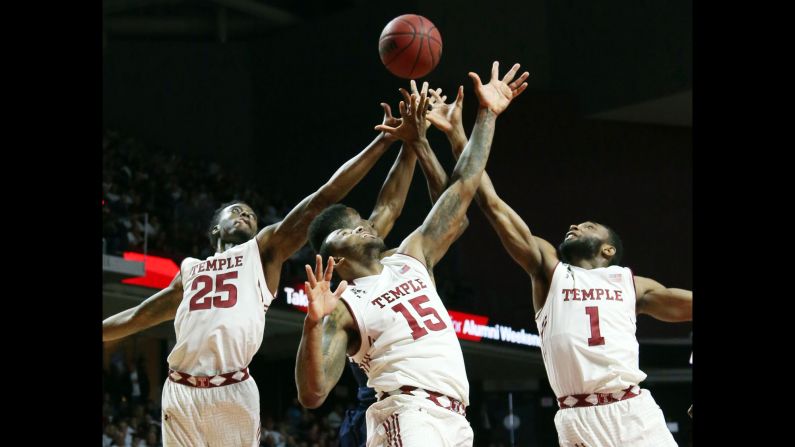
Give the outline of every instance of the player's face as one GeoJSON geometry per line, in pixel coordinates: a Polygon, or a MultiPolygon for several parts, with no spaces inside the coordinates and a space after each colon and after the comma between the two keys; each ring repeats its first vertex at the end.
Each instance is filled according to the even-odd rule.
{"type": "Polygon", "coordinates": [[[331,232],[326,238],[330,251],[333,256],[344,257],[356,257],[368,254],[374,251],[379,252],[385,248],[383,239],[377,234],[369,220],[362,219],[357,212],[356,215],[351,217],[351,225],[358,224],[347,228],[339,228],[331,232]]]}
{"type": "Polygon", "coordinates": [[[242,243],[251,239],[257,233],[257,218],[252,209],[246,205],[242,204],[233,204],[223,210],[219,222],[220,234],[220,238],[223,242],[242,243]]]}
{"type": "Polygon", "coordinates": [[[571,225],[562,242],[559,247],[561,257],[564,262],[571,262],[574,258],[585,259],[591,259],[597,256],[602,245],[608,238],[608,233],[606,228],[599,224],[587,221],[577,225],[571,225]]]}
{"type": "Polygon", "coordinates": [[[589,221],[587,221],[580,224],[576,224],[570,225],[569,230],[564,237],[564,241],[575,240],[583,238],[596,238],[600,240],[607,240],[608,236],[607,228],[597,223],[589,221]]]}
{"type": "Polygon", "coordinates": [[[377,232],[370,221],[362,218],[356,210],[352,208],[348,207],[347,210],[348,219],[346,223],[343,228],[354,229],[360,226],[363,227],[364,231],[368,233],[373,235],[378,236],[377,232]]]}

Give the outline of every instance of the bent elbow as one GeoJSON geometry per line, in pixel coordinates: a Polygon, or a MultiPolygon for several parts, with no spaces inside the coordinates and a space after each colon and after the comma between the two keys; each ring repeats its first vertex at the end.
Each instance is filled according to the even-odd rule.
{"type": "Polygon", "coordinates": [[[325,401],[327,395],[322,395],[317,393],[307,392],[300,392],[298,398],[300,404],[304,407],[310,409],[316,409],[322,405],[325,401]]]}

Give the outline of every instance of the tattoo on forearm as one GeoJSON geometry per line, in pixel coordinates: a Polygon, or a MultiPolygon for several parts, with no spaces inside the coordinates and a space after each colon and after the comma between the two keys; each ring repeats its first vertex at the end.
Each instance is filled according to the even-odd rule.
{"type": "Polygon", "coordinates": [[[467,145],[469,150],[465,149],[460,160],[456,166],[459,172],[454,172],[454,177],[468,178],[477,174],[485,165],[490,149],[496,122],[496,117],[490,113],[481,118],[473,130],[471,137],[467,145]]]}
{"type": "Polygon", "coordinates": [[[440,243],[450,243],[448,238],[455,235],[460,224],[459,220],[465,213],[475,191],[474,186],[483,172],[489,154],[497,116],[487,111],[481,110],[466,149],[459,160],[449,181],[450,185],[442,195],[432,212],[430,221],[426,221],[422,231],[427,237],[440,243]],[[470,186],[457,185],[456,182],[465,182],[470,186]]]}
{"type": "Polygon", "coordinates": [[[324,323],[324,332],[322,344],[323,362],[323,370],[327,386],[336,381],[340,375],[345,363],[345,355],[347,350],[346,341],[346,337],[340,335],[339,326],[339,322],[343,315],[342,309],[338,306],[327,319],[324,323]]]}
{"type": "Polygon", "coordinates": [[[327,356],[329,354],[331,345],[335,334],[337,329],[337,323],[333,313],[326,320],[324,324],[324,335],[322,341],[322,351],[324,356],[327,356]]]}
{"type": "Polygon", "coordinates": [[[428,235],[432,238],[438,238],[448,233],[452,225],[458,216],[461,205],[461,198],[459,192],[454,190],[448,190],[437,205],[439,208],[435,211],[434,219],[431,223],[428,235]]]}

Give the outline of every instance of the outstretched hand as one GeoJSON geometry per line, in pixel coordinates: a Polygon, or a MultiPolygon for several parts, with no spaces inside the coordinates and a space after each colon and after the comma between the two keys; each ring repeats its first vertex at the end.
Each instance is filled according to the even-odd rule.
{"type": "Polygon", "coordinates": [[[463,129],[462,119],[463,99],[464,99],[463,86],[459,86],[458,92],[454,101],[449,104],[445,104],[446,96],[440,96],[441,89],[433,90],[430,92],[434,100],[432,107],[427,116],[428,120],[438,129],[444,133],[449,134],[460,127],[463,129]]]}
{"type": "Polygon", "coordinates": [[[401,88],[399,90],[404,99],[399,104],[400,116],[401,114],[400,122],[397,127],[384,124],[375,126],[375,130],[383,132],[388,135],[392,135],[406,142],[416,141],[425,137],[428,125],[426,118],[428,111],[428,106],[430,102],[427,94],[428,86],[427,82],[424,82],[420,95],[414,94],[410,94],[405,89],[401,88]]]}
{"type": "MultiPolygon", "coordinates": [[[[392,115],[391,107],[386,103],[380,103],[380,104],[384,111],[384,115],[382,125],[393,127],[397,127],[401,124],[402,120],[392,115]]],[[[399,138],[397,136],[391,133],[387,132],[383,132],[385,139],[391,142],[395,141],[399,138]]]]}
{"type": "Polygon", "coordinates": [[[508,106],[512,100],[518,96],[526,89],[528,84],[524,82],[529,76],[529,72],[524,72],[518,79],[513,80],[520,67],[520,64],[514,64],[512,68],[508,71],[502,79],[499,79],[499,64],[496,60],[492,66],[490,83],[483,84],[477,74],[473,72],[467,73],[474,83],[474,89],[482,108],[487,108],[496,114],[502,113],[508,106]]]}
{"type": "Polygon", "coordinates": [[[322,266],[322,257],[316,254],[316,264],[314,273],[308,263],[305,267],[308,279],[305,283],[305,288],[309,303],[308,306],[307,318],[314,322],[319,322],[327,315],[331,314],[335,307],[341,295],[347,287],[347,282],[343,280],[338,286],[336,291],[331,292],[331,280],[335,263],[333,257],[329,256],[327,266],[324,273],[322,266]]]}

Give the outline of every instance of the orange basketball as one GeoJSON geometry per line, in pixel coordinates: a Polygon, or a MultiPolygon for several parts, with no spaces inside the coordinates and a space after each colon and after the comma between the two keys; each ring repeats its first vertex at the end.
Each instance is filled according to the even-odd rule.
{"type": "Polygon", "coordinates": [[[442,39],[440,33],[431,21],[421,15],[407,14],[395,18],[386,25],[381,34],[379,41],[379,53],[382,62],[389,71],[400,78],[409,79],[416,79],[426,76],[438,65],[442,51],[442,39]]]}

